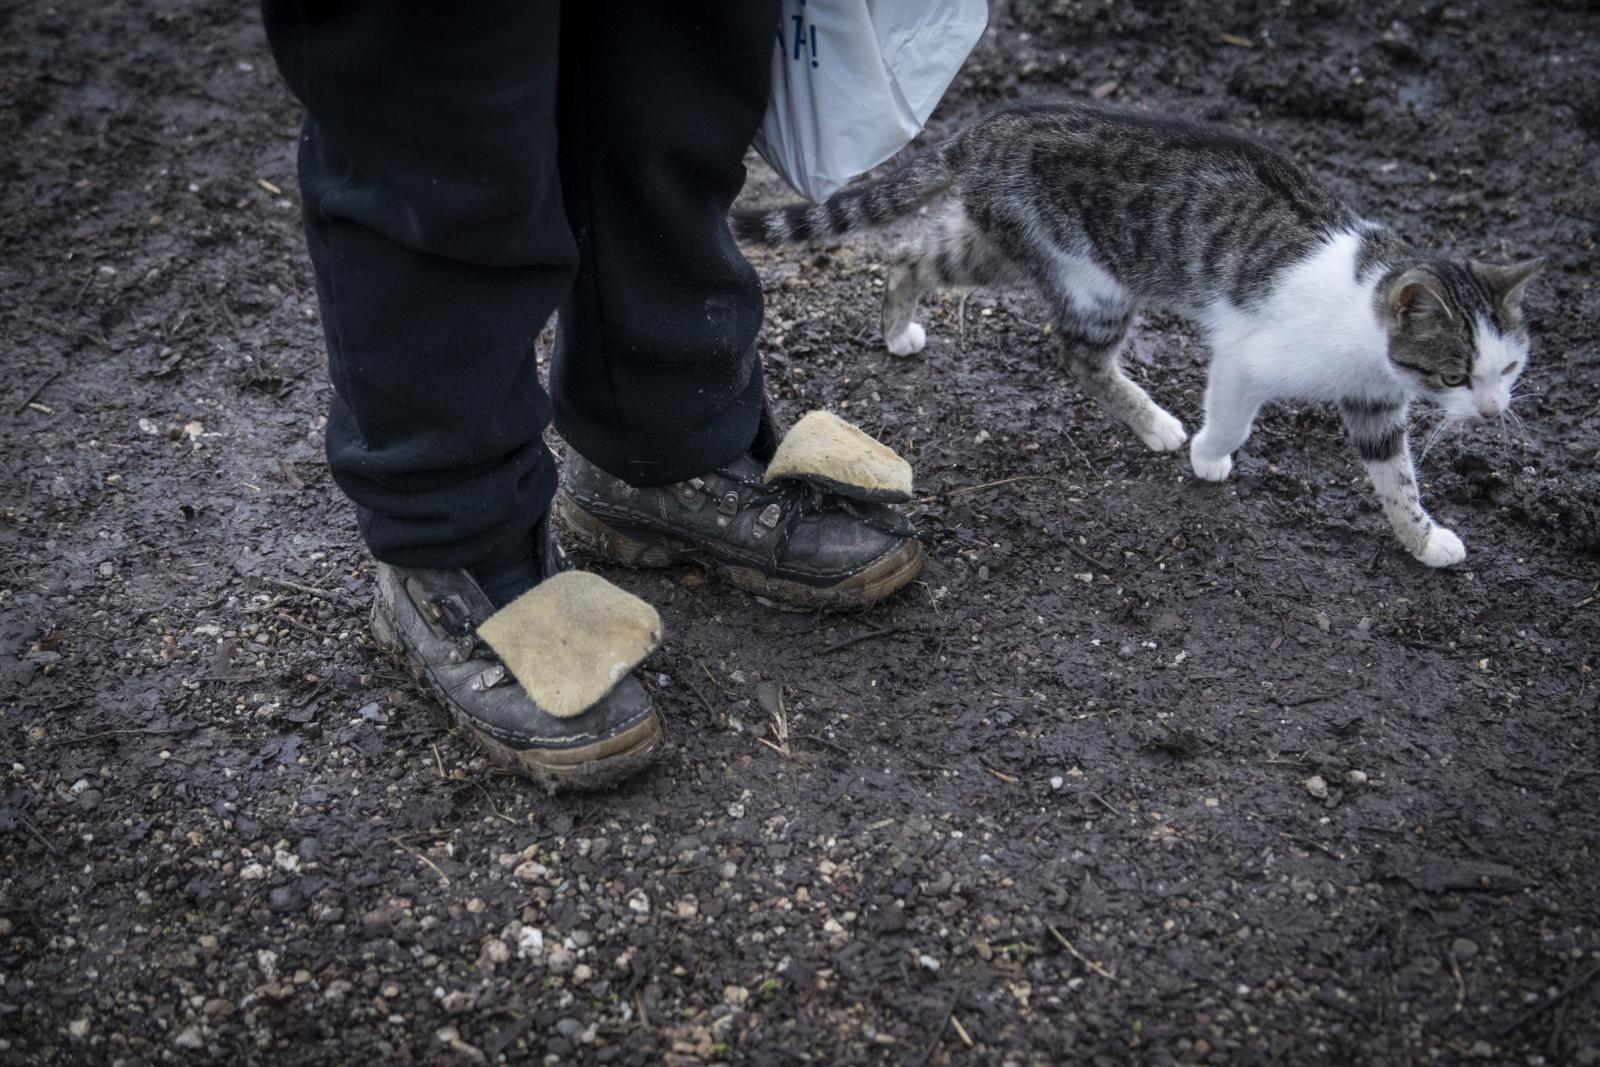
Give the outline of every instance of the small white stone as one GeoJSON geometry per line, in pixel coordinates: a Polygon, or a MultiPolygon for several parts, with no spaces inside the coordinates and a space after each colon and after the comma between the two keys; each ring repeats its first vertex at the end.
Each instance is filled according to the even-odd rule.
{"type": "Polygon", "coordinates": [[[240,870],[239,875],[240,879],[250,881],[262,879],[266,874],[266,868],[261,864],[257,862],[252,862],[247,864],[240,870]]]}
{"type": "Polygon", "coordinates": [[[523,927],[519,935],[517,954],[520,959],[537,958],[543,954],[544,942],[542,931],[537,928],[529,927],[523,927]]]}
{"type": "Polygon", "coordinates": [[[1353,786],[1362,786],[1368,783],[1368,775],[1364,772],[1358,769],[1353,769],[1347,772],[1346,777],[1347,782],[1353,786]]]}
{"type": "Polygon", "coordinates": [[[918,964],[923,968],[931,972],[938,972],[941,968],[941,963],[935,958],[926,954],[920,954],[917,959],[918,964]]]}
{"type": "Polygon", "coordinates": [[[637,914],[643,915],[648,913],[650,909],[650,901],[647,895],[641,891],[636,891],[628,900],[628,906],[630,910],[637,914]]]}
{"type": "Polygon", "coordinates": [[[1316,799],[1326,799],[1329,794],[1328,783],[1319,775],[1315,775],[1306,779],[1303,784],[1307,792],[1316,799]]]}
{"type": "Polygon", "coordinates": [[[533,860],[529,860],[518,865],[513,872],[514,876],[520,881],[529,882],[541,880],[549,874],[549,869],[543,864],[533,860]]]}
{"type": "Polygon", "coordinates": [[[1063,788],[1065,779],[1061,775],[1051,776],[1049,781],[1050,785],[1053,790],[1059,790],[1063,788]]]}

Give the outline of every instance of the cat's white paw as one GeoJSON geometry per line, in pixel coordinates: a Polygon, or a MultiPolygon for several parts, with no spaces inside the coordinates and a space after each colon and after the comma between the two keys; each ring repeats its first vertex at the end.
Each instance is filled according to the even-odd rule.
{"type": "Polygon", "coordinates": [[[1442,567],[1459,563],[1465,558],[1466,550],[1463,542],[1454,532],[1444,527],[1435,525],[1431,529],[1423,546],[1415,555],[1424,564],[1431,567],[1442,567]]]}
{"type": "Polygon", "coordinates": [[[926,335],[924,327],[918,323],[912,322],[898,336],[886,339],[886,346],[890,353],[899,356],[911,355],[922,351],[926,345],[926,335]]]}
{"type": "Polygon", "coordinates": [[[1150,412],[1147,425],[1139,434],[1144,444],[1153,451],[1163,452],[1176,450],[1183,445],[1188,438],[1187,434],[1179,420],[1166,411],[1157,408],[1150,412]]]}
{"type": "Polygon", "coordinates": [[[1191,448],[1191,466],[1197,477],[1205,481],[1218,482],[1225,480],[1231,472],[1233,464],[1231,456],[1226,454],[1216,459],[1202,458],[1197,448],[1191,448]]]}

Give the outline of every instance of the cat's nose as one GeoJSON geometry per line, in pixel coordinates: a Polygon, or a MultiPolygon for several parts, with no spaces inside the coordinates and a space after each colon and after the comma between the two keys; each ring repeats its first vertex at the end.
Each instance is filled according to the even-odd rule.
{"type": "Polygon", "coordinates": [[[1491,419],[1500,415],[1503,409],[1501,402],[1497,399],[1490,398],[1490,399],[1481,400],[1478,405],[1479,414],[1486,419],[1491,419]]]}

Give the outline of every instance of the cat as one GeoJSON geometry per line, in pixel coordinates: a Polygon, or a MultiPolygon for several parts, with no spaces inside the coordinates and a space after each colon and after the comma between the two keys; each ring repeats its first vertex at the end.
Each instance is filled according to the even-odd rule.
{"type": "Polygon", "coordinates": [[[1502,266],[1460,262],[1411,249],[1393,232],[1354,213],[1284,155],[1223,128],[1074,103],[1012,107],[989,115],[882,179],[848,186],[823,203],[734,212],[733,233],[746,242],[778,244],[832,237],[906,216],[942,194],[947,202],[937,231],[900,257],[889,274],[882,316],[884,343],[897,356],[921,351],[927,335],[913,317],[919,297],[933,286],[1032,285],[1049,301],[1065,358],[1086,392],[1155,451],[1176,450],[1188,439],[1183,425],[1122,371],[1119,360],[1134,312],[1145,307],[1179,312],[1201,326],[1211,353],[1202,427],[1189,446],[1192,471],[1205,481],[1224,481],[1264,402],[1288,399],[1334,402],[1401,545],[1430,568],[1456,564],[1466,556],[1462,539],[1430,517],[1420,501],[1406,430],[1409,404],[1422,398],[1441,406],[1448,420],[1491,420],[1505,413],[1531,347],[1521,302],[1543,259],[1502,266]]]}

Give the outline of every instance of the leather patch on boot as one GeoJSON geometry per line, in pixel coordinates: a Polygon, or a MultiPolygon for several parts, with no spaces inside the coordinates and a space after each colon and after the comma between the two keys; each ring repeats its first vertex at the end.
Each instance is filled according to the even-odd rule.
{"type": "Polygon", "coordinates": [[[909,463],[892,450],[858,428],[823,410],[805,414],[784,436],[766,470],[764,480],[769,483],[780,478],[796,478],[811,482],[829,491],[859,500],[900,504],[912,499],[912,471],[909,463]]]}
{"type": "Polygon", "coordinates": [[[569,571],[550,577],[492,615],[477,630],[532,700],[554,717],[567,718],[583,713],[607,694],[662,642],[662,625],[658,612],[646,602],[592,573],[569,571]]]}

